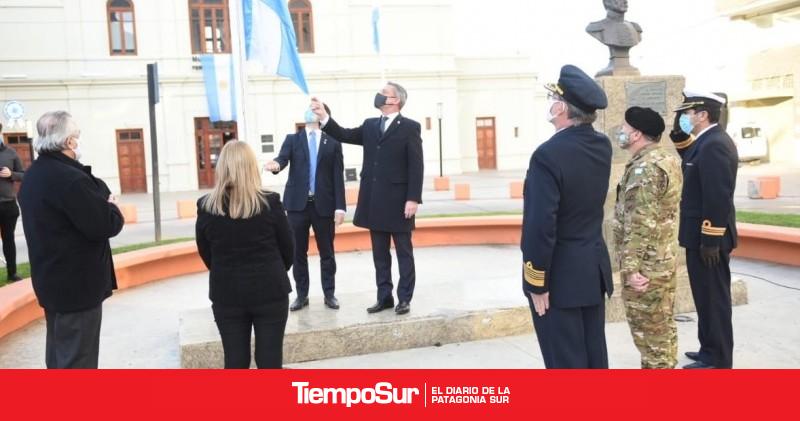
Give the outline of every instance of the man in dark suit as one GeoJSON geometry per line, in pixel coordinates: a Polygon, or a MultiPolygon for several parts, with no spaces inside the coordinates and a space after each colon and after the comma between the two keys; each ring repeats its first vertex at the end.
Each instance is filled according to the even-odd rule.
{"type": "Polygon", "coordinates": [[[732,368],[733,335],[732,324],[730,254],[737,245],[737,235],[733,197],[738,169],[738,154],[734,143],[719,123],[725,99],[718,94],[684,91],[685,101],[677,110],[674,128],[670,135],[682,159],[684,181],[680,213],[679,244],[686,249],[686,259],[692,293],[698,316],[698,335],[700,350],[696,352],[686,352],[687,357],[695,361],[683,368],[732,368]]]}
{"type": "Polygon", "coordinates": [[[97,368],[103,303],[117,287],[109,240],[122,230],[124,222],[122,214],[116,205],[116,199],[103,181],[93,176],[91,168],[80,163],[80,130],[70,114],[64,111],[45,113],[37,122],[38,135],[33,145],[38,157],[26,173],[19,195],[22,220],[30,257],[32,285],[40,306],[44,308],[46,323],[46,367],[51,368],[97,368]]]}
{"type": "Polygon", "coordinates": [[[377,303],[366,310],[372,314],[394,306],[391,266],[390,241],[394,241],[399,266],[400,276],[397,294],[399,303],[395,309],[396,314],[405,314],[409,312],[415,284],[415,271],[411,233],[415,227],[415,214],[421,201],[424,168],[420,123],[402,116],[400,112],[407,100],[406,90],[398,84],[390,82],[375,96],[374,106],[382,112],[381,117],[366,119],[361,126],[351,129],[344,129],[330,117],[319,100],[312,98],[312,108],[320,119],[322,130],[344,143],[363,146],[363,160],[358,201],[353,224],[370,230],[377,285],[377,303]]]}
{"type": "Polygon", "coordinates": [[[334,253],[335,227],[343,222],[346,210],[343,171],[343,157],[341,144],[330,136],[320,131],[318,118],[309,108],[305,114],[305,128],[296,133],[287,136],[277,157],[266,164],[266,169],[276,174],[288,166],[290,167],[283,200],[294,235],[295,245],[293,273],[298,295],[290,307],[290,311],[297,311],[308,305],[309,277],[308,261],[309,229],[313,227],[320,258],[322,288],[325,296],[324,303],[328,308],[339,309],[339,303],[335,296],[335,285],[336,263],[334,253]]]}
{"type": "Polygon", "coordinates": [[[523,291],[529,303],[540,348],[547,368],[608,368],[608,361],[604,327],[605,319],[604,294],[611,296],[613,289],[609,254],[602,233],[604,203],[607,195],[611,166],[612,150],[609,138],[593,129],[597,109],[604,109],[607,105],[606,95],[596,82],[575,66],[562,67],[558,83],[545,86],[549,91],[548,121],[556,127],[556,133],[533,153],[524,186],[524,210],[521,246],[523,257],[523,291]]]}

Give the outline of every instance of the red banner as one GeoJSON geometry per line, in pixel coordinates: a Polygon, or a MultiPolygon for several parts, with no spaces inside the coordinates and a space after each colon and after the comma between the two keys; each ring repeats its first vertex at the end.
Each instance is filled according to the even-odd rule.
{"type": "Polygon", "coordinates": [[[346,417],[350,419],[413,416],[412,421],[457,416],[473,419],[477,416],[541,418],[545,416],[572,419],[674,419],[739,419],[796,418],[800,370],[732,370],[656,371],[634,370],[582,371],[506,370],[293,370],[271,371],[173,370],[129,370],[69,371],[1,370],[3,419],[12,420],[28,417],[41,420],[46,417],[91,419],[98,418],[186,419],[192,417],[230,420],[234,417],[272,418],[281,415],[304,420],[313,417],[346,417]]]}

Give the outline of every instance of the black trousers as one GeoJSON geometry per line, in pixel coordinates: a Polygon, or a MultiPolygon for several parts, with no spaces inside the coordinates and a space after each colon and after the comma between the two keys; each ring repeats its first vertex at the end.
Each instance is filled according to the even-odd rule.
{"type": "Polygon", "coordinates": [[[261,369],[271,368],[275,369],[282,368],[283,340],[288,314],[289,301],[288,296],[278,301],[249,307],[212,305],[212,310],[222,341],[224,356],[224,368],[229,369],[249,369],[251,362],[251,334],[255,331],[255,358],[256,366],[261,369]]]}
{"type": "Polygon", "coordinates": [[[377,300],[381,303],[393,303],[392,262],[390,251],[391,241],[394,241],[395,249],[398,262],[400,278],[398,282],[397,297],[400,302],[411,302],[415,285],[415,267],[411,232],[398,232],[392,233],[376,231],[370,231],[374,265],[376,272],[377,300]]]}
{"type": "Polygon", "coordinates": [[[20,213],[16,200],[0,202],[0,237],[2,244],[3,254],[6,262],[7,272],[8,276],[16,275],[17,271],[16,260],[16,247],[14,235],[16,226],[20,213]]]}
{"type": "Polygon", "coordinates": [[[731,291],[730,253],[726,251],[720,251],[720,263],[716,266],[710,268],[705,266],[702,261],[699,249],[686,249],[686,259],[691,289],[698,317],[698,337],[700,344],[700,360],[717,368],[732,368],[733,339],[731,291]]]}
{"type": "Polygon", "coordinates": [[[313,201],[309,201],[304,211],[288,211],[288,219],[294,235],[295,245],[293,268],[293,275],[296,286],[297,297],[307,297],[309,290],[309,272],[308,263],[309,229],[313,228],[317,247],[319,252],[322,288],[326,297],[333,297],[335,290],[335,275],[337,270],[334,252],[335,224],[334,218],[319,216],[313,201]]]}
{"type": "Polygon", "coordinates": [[[579,369],[596,368],[608,368],[608,355],[605,334],[605,299],[598,305],[585,307],[567,308],[558,308],[551,306],[541,318],[535,311],[531,296],[525,295],[528,300],[538,341],[546,368],[556,368],[560,369],[573,368],[579,369]]]}
{"type": "Polygon", "coordinates": [[[102,304],[94,308],[85,311],[64,313],[53,312],[45,310],[46,326],[46,368],[51,369],[64,369],[68,368],[85,369],[96,369],[98,365],[100,331],[102,315],[102,304]]]}

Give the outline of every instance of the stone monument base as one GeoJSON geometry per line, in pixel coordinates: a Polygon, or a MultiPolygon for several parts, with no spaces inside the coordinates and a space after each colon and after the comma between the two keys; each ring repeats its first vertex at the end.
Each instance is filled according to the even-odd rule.
{"type": "MultiPolygon", "coordinates": [[[[369,316],[364,309],[374,303],[374,293],[340,295],[342,306],[338,311],[329,310],[318,300],[305,309],[290,314],[284,341],[284,364],[295,363],[456,343],[529,334],[533,331],[530,311],[516,283],[510,295],[507,286],[501,288],[485,282],[479,291],[473,291],[474,300],[445,302],[441,299],[421,294],[413,301],[410,315],[398,316],[389,310],[369,316]]],[[[209,307],[185,312],[181,315],[179,333],[181,368],[220,368],[224,365],[221,341],[209,307]]],[[[695,311],[685,273],[676,290],[675,314],[695,311]]],[[[625,322],[624,304],[620,295],[621,287],[617,285],[615,294],[606,304],[606,318],[608,322],[625,322]]],[[[747,304],[747,289],[743,280],[732,283],[732,298],[735,305],[747,304]]],[[[446,286],[443,290],[455,291],[459,286],[446,286]]]]}

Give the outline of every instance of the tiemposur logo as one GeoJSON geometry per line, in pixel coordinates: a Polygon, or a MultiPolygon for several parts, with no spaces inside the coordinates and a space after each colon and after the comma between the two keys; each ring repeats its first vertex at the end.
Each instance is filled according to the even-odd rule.
{"type": "Polygon", "coordinates": [[[397,388],[388,382],[377,382],[373,388],[325,388],[309,387],[309,382],[292,382],[292,386],[297,389],[297,403],[302,405],[339,404],[344,405],[349,408],[354,405],[365,405],[412,404],[415,396],[419,396],[420,392],[418,388],[397,388]]]}

